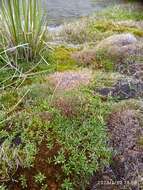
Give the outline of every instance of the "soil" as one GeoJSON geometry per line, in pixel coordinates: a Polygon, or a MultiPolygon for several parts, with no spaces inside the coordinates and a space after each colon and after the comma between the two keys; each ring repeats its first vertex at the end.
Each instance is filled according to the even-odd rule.
{"type": "MultiPolygon", "coordinates": [[[[48,149],[46,143],[47,142],[42,142],[39,148],[33,167],[28,169],[26,168],[19,168],[16,174],[13,179],[17,179],[22,175],[24,175],[26,177],[27,181],[27,188],[24,189],[27,190],[41,190],[41,186],[37,184],[36,183],[34,177],[36,175],[40,172],[45,175],[46,178],[43,184],[48,186],[48,190],[59,190],[60,188],[60,186],[63,180],[63,173],[61,167],[58,165],[54,165],[53,163],[49,164],[48,162],[48,158],[51,159],[56,155],[60,149],[60,145],[56,143],[55,144],[51,150],[48,149]]],[[[15,180],[14,182],[10,182],[8,186],[8,189],[11,190],[20,190],[22,189],[21,185],[19,181],[15,180]]]]}

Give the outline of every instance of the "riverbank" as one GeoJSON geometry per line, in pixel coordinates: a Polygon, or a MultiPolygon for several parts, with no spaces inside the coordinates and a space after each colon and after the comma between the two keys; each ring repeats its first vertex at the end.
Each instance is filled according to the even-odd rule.
{"type": "Polygon", "coordinates": [[[23,189],[46,190],[90,190],[97,189],[101,190],[130,189],[141,189],[143,186],[142,180],[143,170],[143,164],[142,160],[143,154],[143,66],[143,13],[137,9],[137,12],[130,4],[123,7],[119,6],[105,9],[104,11],[90,17],[83,18],[66,24],[59,28],[51,29],[47,34],[49,40],[45,42],[47,51],[42,54],[40,61],[35,60],[18,60],[18,62],[5,65],[3,60],[1,60],[2,66],[0,70],[0,85],[1,91],[0,100],[1,104],[0,109],[0,188],[3,190],[19,190],[23,189]]]}

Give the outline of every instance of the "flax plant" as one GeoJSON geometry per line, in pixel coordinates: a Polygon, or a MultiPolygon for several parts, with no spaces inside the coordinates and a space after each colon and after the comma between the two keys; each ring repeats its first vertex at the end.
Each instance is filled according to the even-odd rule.
{"type": "Polygon", "coordinates": [[[43,14],[39,0],[2,0],[1,7],[1,29],[0,33],[1,37],[1,43],[3,47],[4,51],[5,50],[9,49],[9,54],[13,56],[13,55],[21,59],[25,59],[29,61],[33,60],[40,56],[41,52],[46,49],[44,48],[45,44],[47,28],[47,19],[45,15],[46,14],[43,14]]]}

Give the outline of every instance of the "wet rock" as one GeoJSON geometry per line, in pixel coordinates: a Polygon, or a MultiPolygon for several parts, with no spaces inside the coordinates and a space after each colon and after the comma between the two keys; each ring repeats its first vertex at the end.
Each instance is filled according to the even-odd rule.
{"type": "Polygon", "coordinates": [[[119,80],[113,87],[109,88],[110,87],[100,88],[96,89],[96,92],[100,94],[102,96],[111,96],[116,98],[120,100],[128,99],[138,97],[142,97],[143,95],[143,82],[139,80],[127,79],[121,79],[123,80],[119,80]]]}
{"type": "Polygon", "coordinates": [[[112,92],[112,96],[115,97],[119,97],[117,98],[121,100],[123,99],[127,99],[137,97],[142,97],[143,95],[143,82],[142,82],[139,80],[133,80],[123,79],[125,80],[120,80],[115,84],[113,88],[114,90],[112,92]]]}

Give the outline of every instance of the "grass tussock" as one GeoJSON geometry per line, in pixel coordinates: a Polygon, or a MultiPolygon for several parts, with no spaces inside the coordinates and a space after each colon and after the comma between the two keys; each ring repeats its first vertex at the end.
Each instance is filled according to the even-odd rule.
{"type": "Polygon", "coordinates": [[[24,0],[26,1],[18,0],[12,0],[10,1],[2,0],[1,7],[1,24],[2,26],[0,36],[1,34],[1,43],[3,51],[1,54],[15,55],[16,58],[24,59],[28,61],[32,60],[38,56],[40,56],[44,50],[45,46],[46,35],[47,29],[47,21],[46,17],[42,14],[40,2],[39,0],[24,0]]]}

